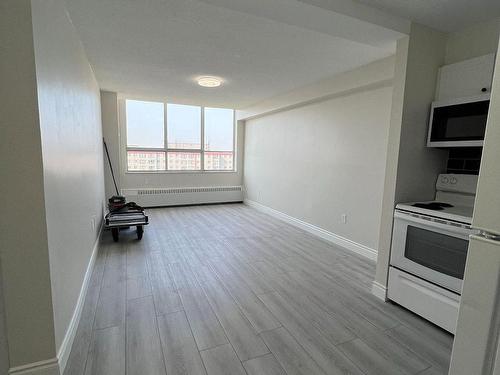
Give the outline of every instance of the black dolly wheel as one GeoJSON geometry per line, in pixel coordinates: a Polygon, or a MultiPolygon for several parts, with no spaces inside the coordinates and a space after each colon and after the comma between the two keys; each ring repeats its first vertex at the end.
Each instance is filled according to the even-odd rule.
{"type": "Polygon", "coordinates": [[[137,237],[140,241],[142,239],[144,230],[142,225],[138,225],[137,228],[137,237]]]}
{"type": "Polygon", "coordinates": [[[111,229],[112,235],[114,242],[118,242],[119,236],[119,228],[113,228],[111,229]]]}

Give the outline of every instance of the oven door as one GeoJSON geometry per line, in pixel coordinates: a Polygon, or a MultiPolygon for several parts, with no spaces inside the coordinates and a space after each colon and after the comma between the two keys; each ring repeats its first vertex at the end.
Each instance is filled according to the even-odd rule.
{"type": "Polygon", "coordinates": [[[395,215],[391,253],[391,265],[409,273],[459,294],[461,293],[462,282],[464,274],[469,239],[469,235],[475,233],[472,229],[463,227],[459,224],[433,218],[426,216],[406,213],[396,210],[395,215]]]}

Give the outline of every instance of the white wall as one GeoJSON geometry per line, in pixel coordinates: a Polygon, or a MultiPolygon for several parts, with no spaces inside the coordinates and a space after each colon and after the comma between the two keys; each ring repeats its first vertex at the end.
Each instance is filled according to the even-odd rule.
{"type": "Polygon", "coordinates": [[[55,331],[56,347],[60,348],[73,316],[84,278],[99,231],[102,219],[104,192],[100,101],[99,88],[80,42],[66,11],[63,0],[34,0],[32,4],[32,11],[39,110],[42,145],[44,185],[55,331]]]}
{"type": "Polygon", "coordinates": [[[405,202],[417,200],[430,200],[434,198],[436,178],[439,173],[445,172],[448,153],[444,150],[427,148],[428,123],[429,113],[431,104],[434,99],[439,67],[444,64],[445,35],[428,28],[413,23],[408,46],[405,80],[403,112],[401,128],[396,188],[396,202],[405,202]]]}
{"type": "Polygon", "coordinates": [[[6,322],[9,348],[9,359],[11,367],[54,358],[56,354],[54,338],[53,315],[45,212],[41,141],[39,124],[33,43],[33,30],[31,14],[31,2],[27,0],[5,0],[0,2],[0,171],[1,178],[0,189],[0,199],[3,215],[0,215],[0,245],[6,322]]]}
{"type": "MultiPolygon", "coordinates": [[[[391,106],[392,88],[385,82],[380,87],[340,95],[335,98],[252,119],[246,122],[245,144],[244,179],[248,199],[269,207],[376,250],[377,246],[385,166],[385,158],[391,106]],[[347,213],[347,223],[343,224],[340,217],[347,213]]],[[[351,82],[356,82],[359,70],[351,75],[351,82]]]]}
{"type": "MultiPolygon", "coordinates": [[[[238,124],[236,130],[236,172],[178,172],[154,173],[126,172],[126,156],[125,149],[126,145],[125,130],[124,100],[119,94],[102,91],[101,96],[103,131],[110,151],[114,169],[119,181],[119,189],[129,189],[150,187],[151,188],[182,187],[238,186],[242,184],[243,168],[243,155],[244,133],[242,124],[238,124]]],[[[106,196],[114,194],[107,164],[105,168],[106,176],[106,196]]]]}
{"type": "MultiPolygon", "coordinates": [[[[118,127],[118,104],[117,93],[105,91],[101,91],[101,112],[103,137],[106,142],[113,169],[115,176],[116,183],[119,189],[121,185],[120,162],[120,146],[118,127]]],[[[105,197],[108,198],[116,194],[115,188],[111,174],[111,170],[106,155],[104,155],[104,168],[105,190],[105,197]]]]}
{"type": "Polygon", "coordinates": [[[410,35],[398,41],[394,82],[395,94],[393,98],[391,120],[384,187],[384,195],[378,248],[379,248],[375,281],[382,286],[386,286],[389,263],[394,208],[396,203],[420,200],[433,200],[435,193],[435,184],[438,174],[446,171],[447,151],[426,148],[429,110],[434,97],[439,67],[444,64],[446,35],[417,24],[412,24],[410,35]]]}

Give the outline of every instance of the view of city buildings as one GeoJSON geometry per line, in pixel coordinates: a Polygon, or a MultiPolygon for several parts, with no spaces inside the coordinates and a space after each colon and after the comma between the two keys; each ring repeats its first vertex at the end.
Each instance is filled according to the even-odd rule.
{"type": "MultiPolygon", "coordinates": [[[[185,151],[179,151],[179,149],[192,149],[199,148],[200,144],[177,144],[169,143],[168,147],[177,151],[170,151],[166,152],[162,151],[136,150],[127,150],[127,165],[129,171],[137,171],[186,170],[201,170],[201,152],[185,151]],[[166,163],[166,154],[167,156],[167,166],[166,163]]],[[[233,170],[233,151],[204,151],[204,170],[233,170]]],[[[205,145],[205,149],[210,149],[209,145],[205,145]]]]}

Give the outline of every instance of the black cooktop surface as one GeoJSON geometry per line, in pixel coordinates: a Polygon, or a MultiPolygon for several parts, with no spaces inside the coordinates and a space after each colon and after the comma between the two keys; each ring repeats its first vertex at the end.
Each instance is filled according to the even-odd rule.
{"type": "Polygon", "coordinates": [[[430,202],[426,203],[414,203],[412,206],[420,208],[423,208],[433,210],[442,210],[445,208],[453,207],[453,205],[447,203],[439,202],[430,202]]]}

